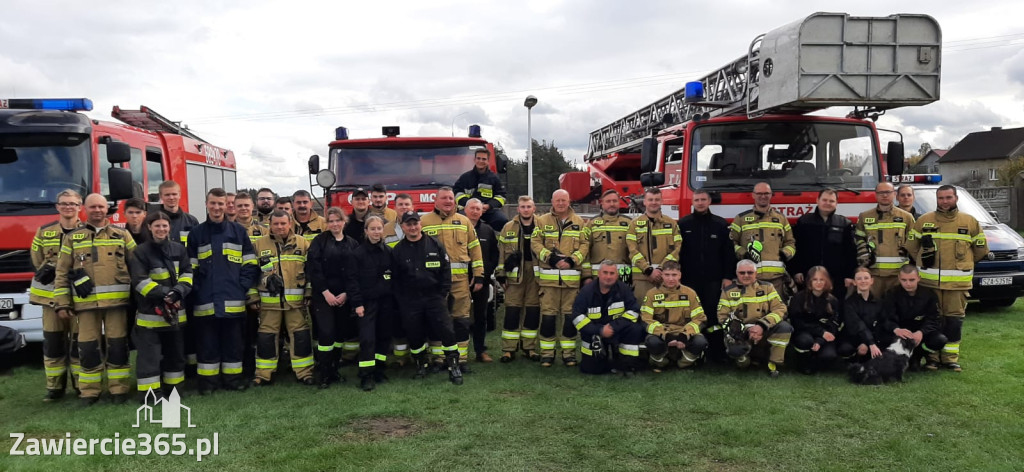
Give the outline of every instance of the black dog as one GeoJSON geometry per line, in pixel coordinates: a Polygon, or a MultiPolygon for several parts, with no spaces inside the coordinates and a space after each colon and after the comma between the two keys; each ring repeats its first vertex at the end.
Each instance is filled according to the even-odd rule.
{"type": "Polygon", "coordinates": [[[866,385],[878,385],[895,380],[902,382],[904,374],[908,367],[911,356],[915,347],[914,340],[899,338],[882,352],[882,356],[868,359],[865,363],[852,363],[849,368],[849,374],[851,382],[866,385]]]}

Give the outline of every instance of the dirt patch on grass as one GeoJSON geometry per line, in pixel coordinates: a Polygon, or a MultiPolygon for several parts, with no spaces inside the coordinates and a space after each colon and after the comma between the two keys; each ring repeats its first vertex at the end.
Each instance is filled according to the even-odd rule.
{"type": "Polygon", "coordinates": [[[532,395],[532,393],[527,391],[521,390],[503,390],[495,393],[498,397],[505,398],[520,398],[532,395]]]}
{"type": "Polygon", "coordinates": [[[339,429],[343,430],[338,434],[332,435],[332,439],[341,442],[349,442],[362,441],[366,442],[409,437],[418,434],[427,429],[430,425],[421,421],[406,417],[380,417],[358,418],[342,424],[339,429]]]}

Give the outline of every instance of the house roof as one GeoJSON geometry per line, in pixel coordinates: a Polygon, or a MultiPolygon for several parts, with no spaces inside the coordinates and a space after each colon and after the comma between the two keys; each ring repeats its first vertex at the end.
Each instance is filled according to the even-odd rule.
{"type": "Polygon", "coordinates": [[[930,150],[929,154],[933,153],[937,155],[937,156],[941,158],[942,157],[949,152],[949,150],[937,149],[933,149],[931,150],[930,150]]]}
{"type": "Polygon", "coordinates": [[[944,163],[993,159],[1004,159],[1020,155],[1024,149],[1024,128],[1013,128],[1011,129],[1000,129],[970,133],[940,157],[939,162],[944,163]]]}

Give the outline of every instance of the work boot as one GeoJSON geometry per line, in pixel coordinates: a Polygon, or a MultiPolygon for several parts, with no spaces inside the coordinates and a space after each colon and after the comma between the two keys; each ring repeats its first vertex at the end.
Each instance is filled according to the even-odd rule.
{"type": "Polygon", "coordinates": [[[84,408],[94,405],[99,401],[99,397],[81,397],[80,400],[80,406],[84,408]]]}
{"type": "Polygon", "coordinates": [[[563,362],[566,367],[575,367],[577,364],[577,360],[573,357],[566,357],[568,358],[563,358],[563,362]]]}
{"type": "Polygon", "coordinates": [[[422,379],[426,377],[428,373],[427,368],[427,359],[421,354],[417,355],[413,355],[413,361],[417,368],[416,374],[414,376],[415,379],[422,379]]]}
{"type": "Polygon", "coordinates": [[[122,393],[124,394],[112,394],[111,399],[113,404],[123,404],[127,403],[128,398],[128,394],[126,393],[122,393]]]}
{"type": "Polygon", "coordinates": [[[446,362],[448,369],[450,381],[455,385],[463,385],[463,377],[458,360],[457,352],[455,355],[446,356],[446,362]]]}
{"type": "Polygon", "coordinates": [[[387,383],[389,380],[388,376],[385,373],[383,368],[379,367],[373,372],[373,380],[377,383],[387,383]]]}
{"type": "Polygon", "coordinates": [[[540,354],[535,352],[529,352],[528,355],[529,360],[530,360],[535,362],[543,360],[540,354]]]}
{"type": "Polygon", "coordinates": [[[504,352],[500,358],[500,362],[503,363],[508,363],[512,362],[515,358],[515,353],[511,352],[504,352]]]}
{"type": "Polygon", "coordinates": [[[363,373],[359,375],[360,379],[360,389],[363,391],[371,391],[375,389],[375,383],[372,374],[368,373],[363,373]]]}
{"type": "Polygon", "coordinates": [[[955,372],[962,372],[962,368],[960,364],[954,362],[952,363],[946,363],[944,367],[949,370],[955,372]]]}
{"type": "Polygon", "coordinates": [[[313,376],[309,376],[299,380],[299,382],[303,384],[303,385],[310,386],[317,384],[317,383],[313,376]]]}
{"type": "Polygon", "coordinates": [[[65,394],[65,390],[48,389],[46,394],[43,399],[44,402],[54,402],[59,400],[63,398],[65,394]]]}
{"type": "Polygon", "coordinates": [[[777,378],[781,375],[776,364],[776,363],[769,361],[768,364],[769,374],[772,379],[776,379],[777,378]]]}
{"type": "Polygon", "coordinates": [[[924,369],[928,371],[937,371],[939,368],[939,363],[931,360],[928,360],[924,366],[924,369]]]}
{"type": "Polygon", "coordinates": [[[551,357],[544,357],[540,359],[542,368],[543,367],[550,367],[553,365],[554,359],[551,357]]]}
{"type": "Polygon", "coordinates": [[[341,367],[345,365],[342,359],[342,353],[340,349],[335,349],[330,352],[329,363],[327,370],[326,370],[329,382],[345,383],[346,379],[341,375],[340,371],[341,367]]]}

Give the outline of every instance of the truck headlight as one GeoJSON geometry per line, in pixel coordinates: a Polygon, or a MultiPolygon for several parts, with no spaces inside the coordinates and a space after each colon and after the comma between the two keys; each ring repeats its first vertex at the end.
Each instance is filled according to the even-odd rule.
{"type": "Polygon", "coordinates": [[[1018,247],[1017,250],[1017,255],[1016,259],[1019,260],[1024,260],[1024,247],[1018,247]]]}

